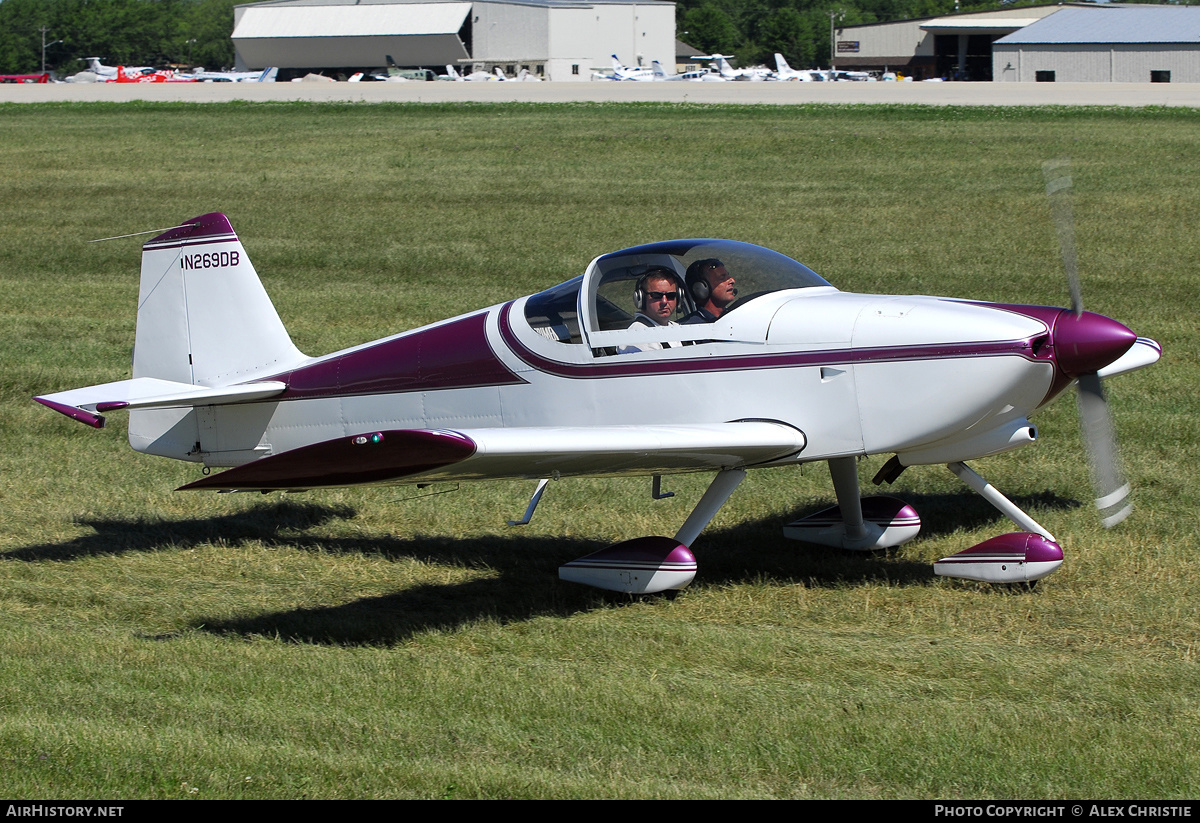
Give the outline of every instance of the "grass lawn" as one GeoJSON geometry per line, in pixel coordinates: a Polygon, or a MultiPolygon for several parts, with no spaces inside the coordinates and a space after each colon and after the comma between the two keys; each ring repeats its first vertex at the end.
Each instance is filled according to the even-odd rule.
{"type": "MultiPolygon", "coordinates": [[[[0,798],[78,798],[1195,798],[1200,792],[1200,586],[1197,582],[1198,354],[1200,111],[1167,110],[581,105],[96,104],[0,106],[0,798]],[[552,484],[530,526],[504,526],[524,511],[533,483],[326,491],[293,496],[174,494],[199,468],[130,452],[119,412],[97,433],[31,402],[32,395],[128,377],[142,238],[88,241],[165,228],[210,210],[228,214],[300,350],[317,355],[545,288],[580,273],[595,255],[657,239],[715,236],[759,243],[796,257],[845,291],[932,294],[1061,306],[1069,301],[1041,176],[1043,159],[1071,156],[1084,303],[1164,345],[1160,364],[1107,383],[1136,510],[1112,532],[1098,526],[1070,396],[1039,415],[1037,445],[979,462],[977,468],[1059,537],[1068,560],[1032,592],[934,578],[931,562],[1013,527],[942,467],[913,467],[891,489],[922,512],[923,534],[900,550],[867,558],[785,541],[781,524],[834,500],[825,466],[754,471],[694,546],[701,572],[681,596],[628,599],[558,582],[557,565],[619,539],[674,532],[704,490],[707,477],[665,478],[673,499],[651,501],[648,480],[571,480],[552,484]]],[[[863,460],[864,480],[885,461],[863,460]]]]}

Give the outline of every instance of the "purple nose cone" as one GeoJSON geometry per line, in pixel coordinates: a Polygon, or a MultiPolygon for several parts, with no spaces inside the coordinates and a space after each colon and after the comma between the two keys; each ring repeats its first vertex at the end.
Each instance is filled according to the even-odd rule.
{"type": "Polygon", "coordinates": [[[1056,361],[1060,370],[1071,378],[1095,372],[1116,360],[1136,342],[1136,334],[1120,323],[1107,317],[1089,312],[1076,316],[1073,312],[1064,310],[1058,316],[1053,324],[1052,339],[1056,361]]]}

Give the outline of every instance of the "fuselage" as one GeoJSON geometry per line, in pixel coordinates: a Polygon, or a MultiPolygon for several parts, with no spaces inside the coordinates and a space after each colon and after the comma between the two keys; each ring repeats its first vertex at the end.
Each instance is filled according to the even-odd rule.
{"type": "Polygon", "coordinates": [[[107,411],[129,410],[129,441],[136,451],[234,469],[190,483],[187,488],[284,489],[462,479],[656,474],[730,470],[893,453],[900,465],[958,463],[1024,445],[1037,437],[1028,418],[1074,380],[1130,371],[1158,360],[1159,348],[1106,317],[1054,308],[976,303],[943,298],[845,294],[797,261],[766,248],[726,240],[694,239],[648,244],[597,257],[582,275],[542,292],[321,357],[308,357],[295,348],[226,216],[211,212],[173,228],[144,244],[132,379],[39,396],[36,400],[87,425],[101,428],[107,411]]]}
{"type": "MultiPolygon", "coordinates": [[[[665,327],[658,337],[693,337],[692,344],[613,355],[613,347],[551,339],[528,320],[527,297],[311,361],[271,378],[289,385],[282,395],[267,401],[187,410],[133,412],[173,418],[166,437],[147,450],[216,465],[237,465],[255,458],[357,433],[393,429],[464,429],[639,426],[716,423],[750,419],[781,421],[804,432],[808,446],[791,461],[825,460],[838,456],[914,452],[1020,424],[1065,385],[1050,355],[1048,323],[1016,310],[933,298],[849,294],[821,287],[763,295],[712,325],[665,327]]],[[[630,332],[626,337],[656,336],[651,330],[630,332]]],[[[602,342],[613,343],[623,335],[619,330],[602,342]]]]}

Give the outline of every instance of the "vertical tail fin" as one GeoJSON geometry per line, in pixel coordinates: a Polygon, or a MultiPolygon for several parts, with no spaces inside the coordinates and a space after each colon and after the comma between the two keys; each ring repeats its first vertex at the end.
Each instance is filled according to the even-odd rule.
{"type": "Polygon", "coordinates": [[[211,387],[234,384],[282,371],[307,358],[296,349],[265,291],[241,243],[224,214],[212,213],[194,218],[144,244],[133,367],[133,377],[150,377],[211,387]]]}
{"type": "Polygon", "coordinates": [[[792,71],[790,66],[782,54],[778,53],[774,53],[774,57],[777,65],[777,72],[780,74],[785,74],[792,71]]]}

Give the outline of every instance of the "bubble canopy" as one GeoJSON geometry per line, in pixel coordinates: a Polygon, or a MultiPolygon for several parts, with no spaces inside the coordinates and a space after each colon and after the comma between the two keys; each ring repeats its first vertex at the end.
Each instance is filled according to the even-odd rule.
{"type": "Polygon", "coordinates": [[[650,269],[665,269],[674,271],[681,287],[681,311],[695,309],[695,299],[687,290],[684,282],[689,266],[698,261],[719,261],[735,281],[738,297],[725,311],[731,312],[762,295],[779,291],[830,285],[826,280],[804,265],[782,254],[760,246],[729,240],[694,239],[661,242],[634,247],[602,256],[595,261],[585,278],[597,299],[593,329],[608,328],[605,301],[619,307],[628,302],[632,290],[628,281],[636,281],[650,269]]]}
{"type": "Polygon", "coordinates": [[[763,247],[737,241],[713,239],[684,239],[642,245],[602,255],[593,261],[584,275],[529,298],[526,307],[527,319],[532,323],[545,314],[578,314],[579,326],[572,329],[569,342],[582,342],[582,336],[627,329],[637,314],[635,295],[638,284],[647,273],[670,274],[676,279],[679,295],[676,319],[681,320],[697,308],[698,302],[689,290],[686,278],[688,268],[699,261],[719,261],[733,279],[737,297],[725,310],[724,317],[766,294],[818,287],[833,288],[826,280],[809,268],[787,256],[763,247]]]}

